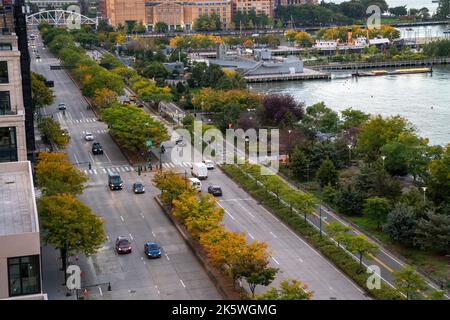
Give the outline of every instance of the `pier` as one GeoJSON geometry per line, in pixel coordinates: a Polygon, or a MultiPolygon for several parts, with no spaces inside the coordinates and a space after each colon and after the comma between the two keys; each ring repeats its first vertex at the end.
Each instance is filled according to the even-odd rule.
{"type": "Polygon", "coordinates": [[[243,76],[247,83],[268,82],[284,81],[305,80],[316,80],[331,79],[331,74],[324,72],[308,72],[306,73],[282,74],[271,74],[259,75],[243,76]]]}
{"type": "Polygon", "coordinates": [[[387,61],[373,62],[365,62],[343,63],[335,63],[322,65],[310,66],[307,67],[316,70],[355,70],[360,69],[383,68],[411,67],[422,66],[429,66],[446,64],[450,64],[450,58],[433,58],[435,59],[411,60],[387,61]]]}

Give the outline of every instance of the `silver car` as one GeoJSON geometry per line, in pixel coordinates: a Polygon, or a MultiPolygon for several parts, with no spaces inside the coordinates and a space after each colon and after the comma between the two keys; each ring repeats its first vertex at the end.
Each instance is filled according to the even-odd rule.
{"type": "Polygon", "coordinates": [[[84,137],[86,141],[93,141],[94,139],[94,135],[92,133],[88,132],[86,132],[85,135],[85,137],[84,137]]]}

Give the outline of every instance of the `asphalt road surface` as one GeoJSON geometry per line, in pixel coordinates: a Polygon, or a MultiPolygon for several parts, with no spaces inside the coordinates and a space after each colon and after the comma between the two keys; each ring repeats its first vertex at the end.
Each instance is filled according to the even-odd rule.
{"type": "MultiPolygon", "coordinates": [[[[67,150],[71,161],[88,174],[89,179],[86,189],[80,197],[93,211],[103,218],[108,240],[97,254],[88,258],[80,257],[87,267],[82,271],[89,274],[84,277],[95,283],[111,282],[112,291],[93,291],[91,295],[94,299],[216,299],[222,298],[193,254],[177,231],[156,203],[153,197],[160,192],[151,185],[151,173],[140,177],[128,163],[109,135],[105,124],[98,121],[92,111],[86,109],[87,103],[76,86],[64,71],[50,71],[50,65],[59,63],[54,57],[44,50],[39,38],[38,49],[42,61],[37,61],[32,53],[32,70],[44,75],[47,79],[55,82],[54,92],[56,96],[54,104],[44,109],[42,115],[51,116],[70,132],[71,142],[67,150]],[[119,255],[115,252],[114,245],[117,236],[125,236],[133,242],[133,254],[119,255]],[[162,248],[162,255],[160,259],[148,260],[143,253],[144,244],[149,241],[156,241],[162,248]],[[124,189],[120,191],[110,191],[107,186],[107,172],[119,172],[124,182],[124,189]],[[84,141],[84,134],[88,131],[93,133],[96,141],[101,143],[105,151],[104,155],[92,155],[91,150],[92,142],[84,141]],[[138,180],[143,181],[146,187],[146,194],[136,195],[131,191],[131,185],[138,180]],[[63,101],[67,106],[65,113],[58,111],[57,104],[63,101]],[[88,169],[88,162],[92,163],[92,169],[88,169]]],[[[55,262],[43,260],[44,271],[47,264],[55,262]]],[[[44,288],[49,286],[44,275],[44,288]]],[[[86,287],[92,283],[83,283],[86,287]]],[[[62,273],[60,285],[63,280],[62,273]]]]}

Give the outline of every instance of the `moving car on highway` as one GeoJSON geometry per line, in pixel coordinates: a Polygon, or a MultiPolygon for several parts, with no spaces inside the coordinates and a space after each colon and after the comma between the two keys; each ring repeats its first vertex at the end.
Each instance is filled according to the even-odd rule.
{"type": "Polygon", "coordinates": [[[214,185],[210,185],[208,188],[208,193],[213,195],[214,196],[222,196],[222,190],[220,186],[214,185]]]}
{"type": "Polygon", "coordinates": [[[111,191],[112,190],[122,190],[123,186],[123,182],[121,179],[120,175],[117,173],[108,173],[108,185],[111,191]]]}
{"type": "Polygon", "coordinates": [[[86,141],[93,141],[94,139],[94,135],[90,132],[86,132],[85,135],[85,137],[84,137],[86,141]]]}
{"type": "Polygon", "coordinates": [[[119,254],[124,254],[131,253],[132,251],[132,246],[130,241],[125,237],[119,236],[116,240],[115,249],[116,247],[116,252],[119,254]]]}
{"type": "Polygon", "coordinates": [[[92,146],[92,151],[93,155],[104,154],[103,149],[100,143],[96,142],[94,142],[92,146]]]}
{"type": "Polygon", "coordinates": [[[133,184],[133,190],[135,194],[140,194],[145,193],[145,189],[144,185],[140,182],[137,182],[133,184]]]}
{"type": "Polygon", "coordinates": [[[149,242],[144,245],[144,252],[148,258],[160,258],[161,256],[161,249],[157,243],[153,242],[149,242]]]}
{"type": "Polygon", "coordinates": [[[214,167],[214,162],[211,160],[203,160],[203,162],[206,166],[208,170],[212,170],[216,167],[214,167]]]}
{"type": "Polygon", "coordinates": [[[196,178],[189,178],[189,181],[192,187],[194,188],[199,192],[201,192],[201,189],[202,185],[200,180],[196,178]]]}
{"type": "Polygon", "coordinates": [[[66,108],[67,108],[65,103],[59,103],[58,105],[58,109],[61,110],[66,110],[66,108]]]}

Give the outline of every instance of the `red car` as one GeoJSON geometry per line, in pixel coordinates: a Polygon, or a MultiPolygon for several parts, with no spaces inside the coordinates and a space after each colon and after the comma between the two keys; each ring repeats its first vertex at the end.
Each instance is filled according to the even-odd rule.
{"type": "Polygon", "coordinates": [[[131,253],[132,251],[132,247],[131,243],[127,238],[119,236],[116,240],[116,252],[119,254],[124,254],[131,253]]]}

